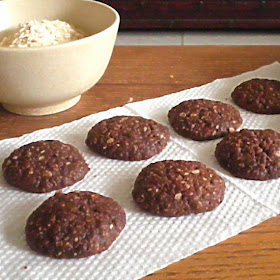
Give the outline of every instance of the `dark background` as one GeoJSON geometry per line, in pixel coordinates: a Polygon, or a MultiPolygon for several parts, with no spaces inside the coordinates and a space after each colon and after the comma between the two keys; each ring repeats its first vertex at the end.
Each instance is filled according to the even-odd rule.
{"type": "Polygon", "coordinates": [[[221,1],[211,0],[207,1],[197,0],[184,1],[180,0],[104,0],[103,2],[108,4],[116,9],[121,14],[121,24],[120,28],[123,30],[130,30],[164,29],[168,30],[177,29],[245,29],[263,29],[276,30],[280,28],[280,1],[268,0],[253,0],[249,1],[233,0],[219,0],[221,1]]]}

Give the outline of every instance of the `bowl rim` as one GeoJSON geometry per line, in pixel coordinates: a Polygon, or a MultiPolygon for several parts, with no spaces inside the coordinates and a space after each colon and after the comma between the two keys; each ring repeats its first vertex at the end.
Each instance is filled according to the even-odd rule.
{"type": "MultiPolygon", "coordinates": [[[[39,47],[14,48],[6,46],[5,47],[1,46],[0,49],[0,53],[3,52],[18,52],[16,53],[22,52],[47,51],[52,49],[65,48],[76,46],[86,43],[87,41],[91,41],[92,39],[103,35],[103,34],[108,32],[120,23],[120,16],[118,12],[112,7],[107,4],[98,1],[88,0],[79,0],[82,2],[89,2],[94,3],[98,5],[103,6],[107,8],[113,12],[115,16],[115,20],[114,21],[110,26],[99,32],[88,36],[83,38],[68,42],[55,45],[39,47]]],[[[0,6],[6,1],[0,1],[0,6]]]]}

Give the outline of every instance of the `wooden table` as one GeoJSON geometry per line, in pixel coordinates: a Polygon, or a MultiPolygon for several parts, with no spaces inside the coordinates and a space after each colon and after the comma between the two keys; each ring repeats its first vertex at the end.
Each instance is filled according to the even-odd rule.
{"type": "MultiPolygon", "coordinates": [[[[39,117],[29,117],[14,115],[0,108],[0,139],[18,136],[42,128],[50,127],[72,121],[87,115],[125,104],[132,98],[136,101],[159,96],[207,83],[217,78],[228,77],[252,70],[280,59],[280,47],[274,46],[252,47],[203,47],[116,47],[109,66],[101,81],[93,88],[83,96],[79,104],[65,112],[49,116],[39,117]]],[[[206,279],[237,279],[241,280],[248,279],[280,279],[280,216],[263,223],[254,228],[211,248],[207,249],[144,278],[146,280],[168,280],[177,279],[181,280],[206,279]]]]}

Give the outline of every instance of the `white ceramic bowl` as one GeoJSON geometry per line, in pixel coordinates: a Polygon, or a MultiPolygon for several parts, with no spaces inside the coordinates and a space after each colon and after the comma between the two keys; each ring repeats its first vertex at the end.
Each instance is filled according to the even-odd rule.
{"type": "Polygon", "coordinates": [[[82,94],[96,84],[104,73],[109,62],[115,42],[120,20],[117,12],[109,6],[99,2],[84,0],[9,0],[0,2],[0,29],[2,38],[6,28],[12,28],[21,23],[34,19],[38,20],[43,19],[53,20],[57,19],[65,21],[86,32],[89,36],[85,38],[67,43],[49,47],[21,48],[7,48],[0,47],[0,101],[6,109],[17,114],[30,115],[43,115],[55,113],[68,109],[78,102],[82,94]]]}

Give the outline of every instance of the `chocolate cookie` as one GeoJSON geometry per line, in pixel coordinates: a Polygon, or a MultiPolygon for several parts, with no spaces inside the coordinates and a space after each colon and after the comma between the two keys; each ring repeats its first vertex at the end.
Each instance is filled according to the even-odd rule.
{"type": "Polygon", "coordinates": [[[278,178],[280,177],[280,134],[271,129],[263,130],[252,130],[244,129],[239,132],[234,133],[227,136],[217,145],[215,153],[217,159],[221,166],[230,172],[234,176],[246,179],[255,180],[266,180],[278,178]]]}
{"type": "Polygon", "coordinates": [[[47,140],[45,141],[40,141],[27,144],[12,152],[10,156],[4,160],[2,167],[5,179],[8,183],[25,191],[36,193],[44,193],[70,186],[79,181],[82,180],[89,170],[88,166],[83,157],[77,149],[69,144],[65,144],[59,141],[53,140],[47,140]]]}
{"type": "Polygon", "coordinates": [[[86,143],[91,150],[108,158],[130,161],[137,161],[147,159],[161,152],[166,146],[169,140],[169,135],[168,128],[152,120],[146,119],[136,116],[119,116],[104,120],[92,127],[87,136],[86,143]]]}
{"type": "Polygon", "coordinates": [[[244,82],[237,86],[232,93],[231,96],[234,102],[242,108],[249,111],[256,113],[263,114],[280,114],[280,81],[275,80],[261,79],[253,79],[244,82]]]}
{"type": "Polygon", "coordinates": [[[208,168],[202,163],[193,161],[171,160],[152,163],[142,170],[136,179],[132,193],[132,197],[136,203],[141,209],[156,215],[170,217],[175,217],[206,212],[215,209],[223,201],[225,189],[225,184],[223,179],[212,170],[208,168]]]}
{"type": "Polygon", "coordinates": [[[26,236],[26,240],[31,249],[41,254],[56,258],[82,258],[97,254],[107,250],[123,229],[126,223],[126,217],[123,208],[116,202],[110,198],[89,191],[77,192],[71,192],[66,194],[59,192],[41,204],[28,218],[25,230],[26,236]]]}
{"type": "Polygon", "coordinates": [[[179,135],[199,141],[215,139],[236,131],[242,123],[242,119],[238,110],[227,104],[221,102],[202,99],[197,99],[195,100],[191,100],[185,101],[174,107],[169,111],[168,116],[170,124],[179,135]]]}

